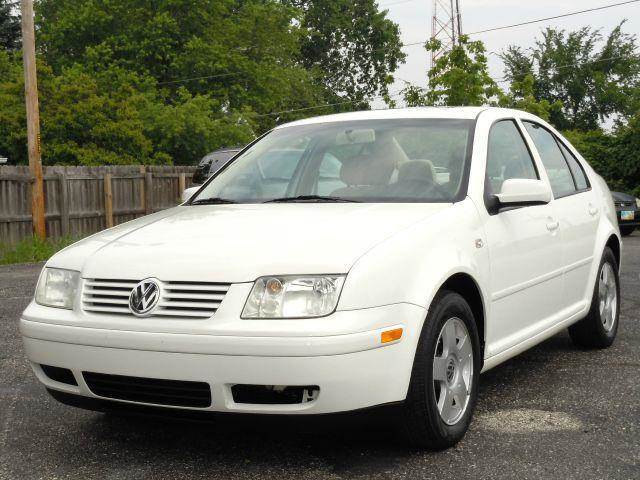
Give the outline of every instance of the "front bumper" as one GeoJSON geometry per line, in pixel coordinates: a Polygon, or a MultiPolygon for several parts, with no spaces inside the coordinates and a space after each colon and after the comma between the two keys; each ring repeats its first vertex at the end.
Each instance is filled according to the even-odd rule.
{"type": "MultiPolygon", "coordinates": [[[[311,336],[257,336],[181,334],[102,329],[51,323],[29,316],[21,319],[20,326],[27,355],[38,378],[47,388],[90,398],[104,398],[93,393],[83,378],[83,372],[89,372],[156,379],[206,382],[211,388],[211,406],[197,409],[220,412],[317,414],[354,410],[404,400],[408,387],[418,338],[426,312],[422,307],[408,304],[396,304],[371,309],[336,312],[334,316],[343,317],[346,323],[377,327],[348,333],[320,335],[316,328],[311,336]],[[230,387],[237,384],[302,386],[316,384],[320,389],[317,398],[306,403],[286,404],[263,404],[235,403],[230,387]],[[76,380],[77,386],[54,381],[45,375],[39,365],[48,365],[70,369],[76,380]],[[384,345],[380,343],[381,331],[400,326],[405,330],[399,341],[384,345]]],[[[165,406],[161,403],[118,402],[165,406]]],[[[315,319],[310,322],[320,322],[324,319],[315,319]]]]}

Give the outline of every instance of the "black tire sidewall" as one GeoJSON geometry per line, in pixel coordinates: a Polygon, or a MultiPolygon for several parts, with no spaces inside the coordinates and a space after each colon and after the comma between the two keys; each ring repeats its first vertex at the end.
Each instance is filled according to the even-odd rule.
{"type": "Polygon", "coordinates": [[[598,270],[594,290],[592,301],[592,317],[595,322],[595,329],[605,342],[609,345],[613,342],[616,336],[619,324],[620,309],[621,303],[619,274],[617,261],[611,249],[607,247],[604,251],[598,270]],[[606,331],[602,322],[599,310],[599,298],[598,294],[599,290],[600,275],[605,262],[611,265],[615,278],[617,298],[616,299],[616,314],[613,327],[610,331],[606,331]]]}
{"type": "Polygon", "coordinates": [[[443,292],[435,298],[424,325],[416,355],[415,363],[422,362],[418,371],[425,376],[425,380],[422,391],[417,393],[424,396],[426,408],[425,417],[426,424],[440,440],[447,445],[455,443],[462,438],[469,426],[476,405],[480,370],[482,365],[480,344],[477,327],[471,309],[462,296],[453,292],[443,292]],[[471,393],[465,413],[455,425],[447,425],[442,419],[438,411],[433,383],[433,360],[440,332],[445,322],[454,317],[459,318],[465,325],[468,330],[473,349],[473,358],[474,366],[473,371],[471,393]]]}

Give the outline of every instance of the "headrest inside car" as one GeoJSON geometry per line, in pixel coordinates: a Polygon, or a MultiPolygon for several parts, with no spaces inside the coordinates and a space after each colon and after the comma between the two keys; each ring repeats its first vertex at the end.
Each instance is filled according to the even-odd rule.
{"type": "Polygon", "coordinates": [[[416,181],[428,183],[433,183],[435,178],[435,170],[431,161],[427,160],[413,160],[404,163],[399,167],[398,176],[398,182],[416,181]]]}
{"type": "Polygon", "coordinates": [[[376,155],[359,155],[343,161],[340,173],[341,180],[346,184],[352,186],[370,186],[387,185],[395,168],[396,160],[391,157],[380,157],[376,155]]]}

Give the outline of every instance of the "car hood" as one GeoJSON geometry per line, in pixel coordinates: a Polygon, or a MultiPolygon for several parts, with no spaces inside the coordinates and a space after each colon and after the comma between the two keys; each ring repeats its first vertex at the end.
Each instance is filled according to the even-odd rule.
{"type": "Polygon", "coordinates": [[[95,235],[61,252],[50,261],[48,265],[81,270],[84,278],[142,279],[152,277],[167,281],[206,281],[232,283],[253,281],[260,276],[278,274],[346,273],[358,258],[374,246],[397,232],[448,208],[452,204],[361,204],[298,203],[294,204],[181,206],[127,223],[95,235]]]}
{"type": "Polygon", "coordinates": [[[626,193],[613,191],[612,190],[611,194],[614,200],[620,202],[635,202],[635,197],[632,195],[626,193]]]}

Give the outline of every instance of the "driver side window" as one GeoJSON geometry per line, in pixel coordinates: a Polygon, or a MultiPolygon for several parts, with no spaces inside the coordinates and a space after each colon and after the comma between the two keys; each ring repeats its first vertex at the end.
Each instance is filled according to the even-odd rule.
{"type": "Polygon", "coordinates": [[[532,156],[514,120],[502,120],[492,126],[489,134],[487,160],[487,176],[490,194],[496,194],[500,192],[504,181],[508,179],[539,179],[532,156]]]}

